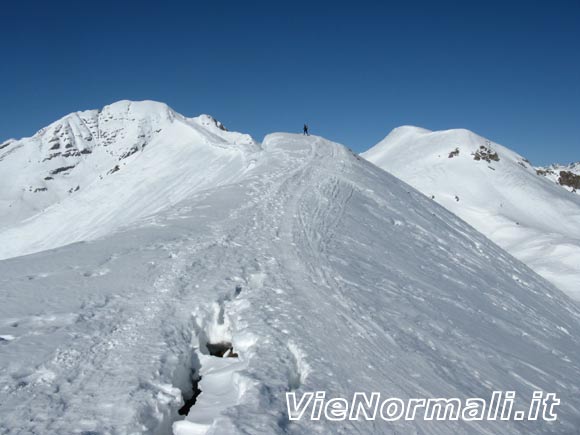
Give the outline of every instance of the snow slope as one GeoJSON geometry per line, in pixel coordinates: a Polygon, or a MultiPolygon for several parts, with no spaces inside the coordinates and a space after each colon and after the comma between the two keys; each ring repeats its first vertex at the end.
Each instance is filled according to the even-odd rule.
{"type": "Polygon", "coordinates": [[[431,131],[415,127],[406,126],[395,129],[381,142],[361,156],[402,179],[466,221],[574,298],[580,298],[580,198],[543,177],[537,175],[535,170],[525,158],[468,130],[431,131]],[[478,152],[480,160],[473,159],[478,152]]]}
{"type": "Polygon", "coordinates": [[[573,434],[580,424],[580,308],[565,295],[457,217],[396,178],[361,159],[342,146],[317,137],[273,133],[264,140],[261,153],[243,150],[244,158],[256,157],[255,163],[241,177],[194,191],[176,204],[97,239],[0,262],[0,336],[10,338],[0,342],[0,434],[8,434],[232,434],[402,434],[573,434]],[[431,422],[427,421],[369,422],[288,421],[284,393],[322,390],[333,396],[351,396],[355,391],[382,392],[385,397],[489,397],[493,390],[514,390],[527,401],[535,388],[559,394],[558,422],[431,422]],[[211,357],[208,344],[231,342],[238,358],[211,357]],[[190,397],[198,375],[201,393],[187,416],[177,415],[184,398],[190,397]]]}
{"type": "Polygon", "coordinates": [[[22,255],[108,234],[119,226],[159,211],[179,201],[197,190],[237,180],[250,166],[251,153],[259,149],[250,136],[224,130],[222,124],[205,115],[195,118],[186,118],[176,113],[164,104],[150,101],[137,102],[121,101],[99,110],[73,113],[41,130],[32,137],[5,143],[0,151],[0,171],[8,182],[0,183],[0,259],[22,255]]]}

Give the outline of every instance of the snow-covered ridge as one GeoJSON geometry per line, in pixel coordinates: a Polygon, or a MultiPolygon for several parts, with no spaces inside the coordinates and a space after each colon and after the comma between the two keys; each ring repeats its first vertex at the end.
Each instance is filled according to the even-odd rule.
{"type": "Polygon", "coordinates": [[[382,141],[361,156],[399,177],[462,218],[571,295],[580,296],[580,197],[572,194],[546,178],[537,174],[537,169],[533,167],[527,159],[503,146],[465,129],[434,131],[408,126],[404,126],[394,130],[382,141]]]}
{"type": "Polygon", "coordinates": [[[221,123],[207,114],[188,119],[162,103],[147,101],[138,102],[120,101],[100,109],[72,113],[40,130],[33,137],[5,142],[0,150],[0,170],[5,181],[0,184],[0,258],[33,252],[99,236],[177,202],[195,190],[234,180],[247,169],[253,159],[252,155],[259,152],[259,146],[249,135],[227,131],[221,123]],[[75,221],[74,228],[66,227],[64,222],[75,221]]]}
{"type": "Polygon", "coordinates": [[[537,167],[536,171],[538,175],[543,176],[561,186],[570,192],[580,194],[580,162],[576,162],[568,165],[553,164],[546,167],[537,167]]]}
{"type": "MultiPolygon", "coordinates": [[[[153,213],[148,218],[91,241],[0,261],[0,336],[7,337],[0,344],[0,432],[52,435],[74,433],[176,435],[357,433],[366,434],[417,433],[439,435],[454,433],[513,435],[575,433],[580,419],[580,360],[580,308],[568,297],[456,216],[390,174],[355,156],[347,148],[319,137],[277,133],[266,137],[255,165],[231,182],[191,191],[182,201],[153,213]],[[329,397],[351,397],[358,390],[406,400],[417,397],[489,397],[494,390],[516,391],[521,411],[536,389],[556,393],[561,400],[557,421],[410,421],[385,422],[288,420],[285,392],[327,391],[329,397]],[[220,343],[232,347],[236,356],[221,358],[209,349],[220,343]],[[202,390],[186,416],[177,414],[196,389],[202,390]]],[[[61,216],[72,231],[78,222],[70,214],[61,216]]],[[[132,172],[125,167],[114,176],[132,172]]]]}
{"type": "Polygon", "coordinates": [[[516,163],[520,162],[522,167],[533,173],[533,168],[525,158],[505,147],[489,140],[467,129],[453,129],[441,131],[433,131],[413,126],[402,126],[395,129],[383,140],[362,155],[370,161],[381,161],[388,158],[400,161],[413,157],[412,152],[419,152],[430,156],[434,155],[454,158],[449,155],[459,148],[457,156],[462,155],[461,159],[470,158],[477,161],[476,154],[484,147],[498,152],[503,158],[516,163]],[[411,141],[416,145],[411,147],[411,141]]]}

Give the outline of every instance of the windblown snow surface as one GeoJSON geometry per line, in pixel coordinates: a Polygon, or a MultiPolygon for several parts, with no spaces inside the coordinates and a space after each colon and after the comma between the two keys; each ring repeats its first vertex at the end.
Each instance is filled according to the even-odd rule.
{"type": "MultiPolygon", "coordinates": [[[[321,138],[279,133],[267,136],[262,144],[229,142],[206,127],[176,119],[167,123],[154,155],[137,152],[132,163],[86,188],[60,200],[24,223],[12,224],[1,234],[5,259],[0,262],[0,428],[1,434],[352,434],[574,434],[580,424],[580,309],[564,294],[451,213],[401,181],[351,153],[347,148],[321,138]],[[557,422],[491,421],[487,422],[435,421],[288,421],[284,393],[326,390],[330,397],[351,397],[354,392],[381,392],[384,397],[490,397],[493,390],[513,390],[526,402],[536,389],[557,393],[561,400],[557,422]],[[177,414],[200,374],[200,394],[187,416],[177,414]],[[237,358],[210,356],[208,344],[231,342],[237,358]],[[73,234],[66,239],[77,243],[24,256],[16,255],[59,244],[50,233],[66,234],[68,228],[73,234]],[[150,204],[129,217],[127,209],[144,194],[150,204]],[[175,165],[177,182],[166,171],[164,165],[175,165]],[[176,191],[181,192],[175,204],[169,197],[176,191]]],[[[21,213],[33,213],[25,201],[20,203],[21,213]]]]}
{"type": "Polygon", "coordinates": [[[467,130],[431,131],[415,127],[406,126],[395,129],[381,142],[361,156],[405,181],[454,213],[483,233],[575,299],[580,299],[580,197],[563,188],[545,176],[538,175],[528,160],[508,149],[467,130]]]}

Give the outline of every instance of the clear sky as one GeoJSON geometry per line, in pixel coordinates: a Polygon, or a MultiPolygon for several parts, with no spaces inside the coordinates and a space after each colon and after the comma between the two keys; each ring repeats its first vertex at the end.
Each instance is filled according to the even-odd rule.
{"type": "Polygon", "coordinates": [[[151,99],[165,102],[187,117],[209,112],[231,129],[250,133],[258,139],[273,131],[299,131],[306,121],[313,132],[362,151],[378,142],[395,126],[410,124],[432,129],[467,128],[518,151],[537,164],[580,161],[580,0],[533,1],[454,1],[346,2],[157,1],[33,2],[3,2],[0,11],[2,22],[0,42],[0,140],[32,135],[35,131],[69,112],[99,107],[121,99],[151,99]]]}

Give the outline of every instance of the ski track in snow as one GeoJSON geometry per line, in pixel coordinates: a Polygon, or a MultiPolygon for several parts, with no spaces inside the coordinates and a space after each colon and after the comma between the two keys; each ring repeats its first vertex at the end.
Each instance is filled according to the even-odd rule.
{"type": "Polygon", "coordinates": [[[265,140],[264,149],[241,181],[198,193],[173,208],[105,238],[0,262],[0,282],[4,303],[0,310],[0,353],[0,381],[0,434],[209,434],[410,433],[433,434],[465,433],[484,434],[573,433],[580,423],[579,375],[579,310],[566,297],[458,219],[422,197],[419,193],[353,156],[345,147],[317,138],[276,133],[265,140]],[[529,397],[534,387],[557,392],[563,397],[558,424],[514,422],[342,422],[288,421],[284,393],[325,389],[332,395],[351,396],[354,391],[380,391],[387,397],[487,397],[495,389],[511,389],[529,397]],[[201,393],[187,417],[177,415],[183,395],[190,393],[192,370],[201,375],[201,393]],[[218,358],[207,355],[205,343],[230,339],[239,358],[218,358]]]}

